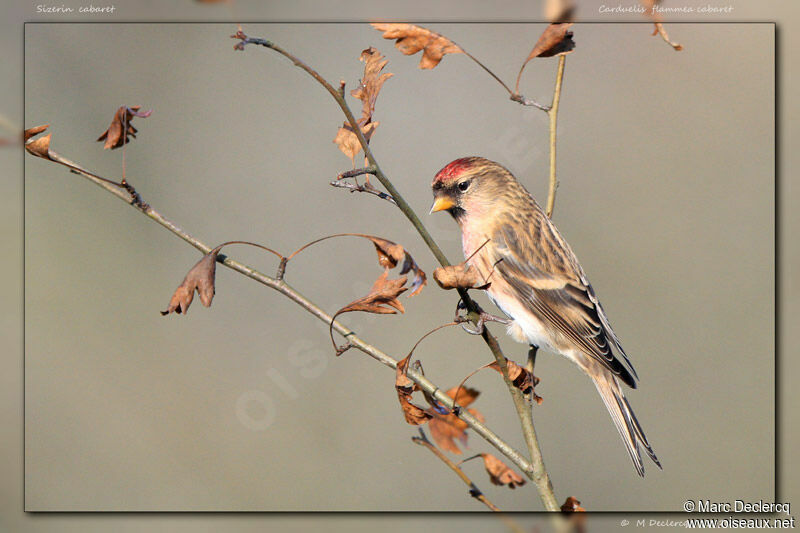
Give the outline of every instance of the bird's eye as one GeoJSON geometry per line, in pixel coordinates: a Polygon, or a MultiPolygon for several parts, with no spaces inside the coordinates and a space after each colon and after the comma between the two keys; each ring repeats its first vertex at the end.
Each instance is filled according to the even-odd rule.
{"type": "Polygon", "coordinates": [[[463,192],[467,190],[469,188],[470,182],[469,180],[461,182],[458,185],[458,189],[463,192]]]}

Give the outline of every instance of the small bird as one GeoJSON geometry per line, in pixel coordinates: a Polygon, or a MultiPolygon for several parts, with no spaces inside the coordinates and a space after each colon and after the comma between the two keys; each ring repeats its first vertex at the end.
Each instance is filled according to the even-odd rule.
{"type": "Polygon", "coordinates": [[[574,362],[592,379],[616,426],[639,475],[645,475],[639,446],[661,468],[658,460],[622,391],[620,381],[635,389],[638,377],[610,324],[575,254],[532,196],[505,167],[481,157],[467,157],[452,161],[437,173],[432,183],[434,202],[430,212],[448,211],[460,226],[464,256],[490,286],[486,290],[489,297],[510,319],[508,332],[515,340],[561,354],[574,362]]]}

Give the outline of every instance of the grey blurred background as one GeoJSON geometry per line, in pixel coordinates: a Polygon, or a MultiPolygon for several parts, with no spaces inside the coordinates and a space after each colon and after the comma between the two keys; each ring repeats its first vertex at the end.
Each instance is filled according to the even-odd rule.
{"type": "MultiPolygon", "coordinates": [[[[554,219],[580,258],[643,381],[629,398],[665,468],[639,480],[590,381],[565,360],[545,353],[536,364],[544,404],[535,409],[535,423],[559,499],[574,494],[591,510],[676,511],[689,496],[717,501],[774,499],[774,482],[774,249],[774,27],[769,24],[690,24],[668,28],[687,50],[677,54],[643,24],[575,26],[576,51],[567,60],[559,128],[559,191],[554,219]]],[[[416,430],[403,422],[393,387],[394,374],[356,351],[334,358],[324,325],[279,295],[221,267],[212,309],[195,304],[186,317],[158,315],[198,254],[174,236],[64,168],[28,157],[26,164],[26,510],[475,510],[450,471],[408,440],[416,430]]],[[[140,133],[127,150],[127,177],[152,206],[208,244],[234,239],[253,240],[286,252],[332,232],[366,232],[402,242],[429,273],[435,263],[404,217],[385,202],[333,189],[326,182],[350,164],[331,141],[342,119],[337,106],[315,82],[280,56],[260,48],[233,52],[233,24],[29,24],[26,28],[26,127],[49,122],[53,149],[106,177],[119,176],[122,156],[94,142],[122,103],[155,109],[151,118],[133,120],[140,133]]],[[[361,76],[360,50],[372,44],[387,56],[392,77],[383,88],[374,117],[382,123],[371,143],[385,171],[420,214],[430,206],[429,179],[444,163],[464,155],[482,155],[506,164],[542,202],[546,196],[547,116],[509,102],[503,90],[464,56],[448,56],[435,71],[421,71],[366,24],[245,24],[247,34],[273,39],[335,82],[341,78],[353,89],[361,76]]],[[[326,309],[334,310],[364,293],[379,273],[370,244],[343,239],[317,245],[291,262],[286,280],[326,309]]],[[[403,357],[421,334],[451,317],[457,299],[433,286],[408,300],[402,317],[347,316],[345,322],[393,356],[403,357]]],[[[541,24],[432,24],[510,81],[545,26],[541,24]]],[[[453,328],[431,337],[416,352],[433,382],[450,387],[492,357],[477,339],[453,328]]],[[[469,382],[483,393],[476,405],[496,432],[524,450],[513,408],[498,374],[484,371],[469,382]]],[[[490,497],[507,510],[540,510],[535,488],[512,491],[490,485],[478,461],[465,467],[490,497]]],[[[522,80],[523,93],[540,101],[550,101],[556,59],[530,63],[522,80]]],[[[448,216],[423,218],[451,258],[460,260],[460,234],[448,216]]],[[[227,252],[271,274],[274,257],[235,246],[227,252]]],[[[523,361],[526,348],[503,338],[508,356],[523,361]]],[[[492,451],[473,435],[468,453],[492,451]]]]}
{"type": "MultiPolygon", "coordinates": [[[[22,154],[13,150],[0,150],[3,171],[2,190],[3,239],[11,253],[0,269],[7,282],[1,286],[3,307],[0,324],[8,348],[3,363],[0,417],[3,426],[0,496],[0,528],[11,531],[104,531],[110,527],[120,531],[215,531],[221,528],[238,531],[261,530],[265,527],[300,531],[320,526],[335,530],[370,531],[377,527],[389,531],[405,531],[409,528],[451,531],[502,529],[502,524],[493,518],[470,515],[401,515],[352,517],[324,515],[297,516],[253,515],[180,516],[23,514],[22,383],[22,206],[22,154]]],[[[23,21],[64,21],[253,20],[365,20],[383,18],[406,20],[538,20],[542,7],[536,2],[508,2],[501,5],[472,2],[452,2],[358,3],[312,5],[307,2],[268,3],[238,1],[236,13],[223,5],[204,7],[187,2],[155,3],[145,0],[119,4],[113,17],[35,14],[35,4],[20,0],[0,6],[4,16],[0,18],[0,41],[6,54],[0,78],[0,101],[7,116],[14,122],[31,126],[22,116],[23,21]]],[[[798,304],[794,274],[798,259],[796,240],[790,239],[799,222],[796,212],[788,208],[796,197],[796,188],[789,175],[798,155],[790,149],[797,141],[798,105],[790,98],[797,78],[791,66],[796,64],[797,34],[786,30],[798,14],[793,4],[772,0],[758,4],[736,1],[734,14],[726,16],[669,16],[672,36],[687,45],[674,21],[778,21],[778,30],[781,106],[779,167],[779,190],[782,254],[781,314],[788,317],[798,304]]],[[[797,374],[796,334],[792,321],[783,320],[779,376],[781,405],[779,430],[775,436],[779,443],[780,464],[778,484],[782,501],[791,501],[798,493],[797,463],[791,451],[797,447],[797,391],[789,386],[797,374]]],[[[578,13],[582,20],[605,21],[617,20],[640,21],[637,15],[597,15],[600,0],[581,2],[578,13]]],[[[590,516],[590,530],[619,530],[620,515],[590,516]]],[[[572,233],[567,233],[597,286],[600,281],[594,268],[572,233]]],[[[654,440],[651,418],[639,405],[641,393],[634,393],[632,402],[654,440]]],[[[564,200],[563,189],[557,207],[556,220],[565,233],[564,200]]],[[[389,54],[394,68],[402,61],[416,63],[416,59],[389,54]]],[[[597,287],[606,306],[610,306],[608,288],[597,287]]],[[[171,291],[183,275],[176,266],[171,291]]],[[[556,479],[559,497],[570,491],[556,479]]],[[[513,77],[517,67],[516,61],[502,76],[513,77]]],[[[516,517],[526,528],[533,523],[533,518],[516,517]]],[[[548,79],[543,79],[542,98],[549,94],[548,79]]],[[[635,353],[635,363],[642,374],[642,355],[635,353]]],[[[348,70],[356,81],[359,71],[348,63],[348,70]]],[[[617,330],[623,327],[616,312],[612,316],[617,330]]],[[[455,478],[447,491],[462,490],[455,478]]],[[[576,58],[574,53],[568,65],[567,81],[576,58]]],[[[611,452],[616,435],[606,434],[611,452]]],[[[521,57],[528,53],[529,44],[520,45],[521,57]]],[[[60,181],[71,182],[76,177],[61,174],[60,181]]],[[[707,3],[693,0],[684,3],[697,6],[707,3]]],[[[439,465],[430,461],[426,466],[438,471],[439,465]]],[[[567,108],[566,99],[562,114],[562,129],[567,108]]],[[[105,129],[108,117],[104,116],[100,127],[105,129]]],[[[484,482],[481,486],[487,491],[494,488],[484,482]]],[[[494,493],[505,499],[509,492],[494,493]]],[[[96,150],[91,152],[95,163],[98,159],[96,150]]],[[[621,331],[628,347],[628,333],[621,331]]],[[[544,448],[549,457],[556,450],[544,448]]],[[[366,365],[378,374],[378,366],[366,365]]],[[[184,244],[176,243],[174,249],[183,249],[184,244]]],[[[534,493],[525,488],[531,498],[536,501],[534,493]]],[[[114,200],[103,196],[102,204],[114,200]]],[[[559,164],[567,164],[562,153],[559,164]]],[[[541,184],[535,194],[543,195],[541,184]]],[[[193,310],[189,320],[200,314],[193,310]]],[[[453,64],[448,57],[443,67],[453,64]]],[[[445,222],[436,229],[447,229],[445,222]]],[[[529,75],[525,83],[534,83],[529,75]]]]}

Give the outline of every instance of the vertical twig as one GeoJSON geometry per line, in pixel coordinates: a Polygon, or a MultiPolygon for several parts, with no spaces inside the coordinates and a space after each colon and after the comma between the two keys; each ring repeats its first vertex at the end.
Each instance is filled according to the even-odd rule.
{"type": "Polygon", "coordinates": [[[553,103],[548,113],[550,120],[549,130],[550,138],[550,161],[549,190],[546,208],[546,213],[548,217],[552,217],[555,201],[556,190],[558,185],[556,171],[556,142],[557,120],[564,69],[565,65],[565,55],[560,55],[554,91],[553,103]]]}
{"type": "MultiPolygon", "coordinates": [[[[341,109],[357,138],[371,167],[375,168],[375,176],[394,199],[397,206],[416,229],[439,263],[444,267],[451,264],[415,212],[383,172],[373,154],[367,141],[344,96],[317,72],[295,56],[269,40],[258,38],[251,38],[240,31],[233,36],[241,41],[235,48],[243,50],[246,44],[256,44],[273,50],[286,57],[320,83],[335,100],[341,109]]],[[[484,328],[482,337],[498,362],[507,386],[512,396],[531,457],[531,469],[525,471],[537,487],[541,499],[547,511],[559,511],[552,485],[546,470],[533,426],[530,404],[526,402],[521,393],[513,384],[509,378],[505,357],[495,338],[484,328]]],[[[468,310],[470,320],[477,324],[479,318],[478,308],[465,289],[459,288],[458,293],[468,310]]],[[[562,55],[559,71],[563,74],[563,57],[562,55]]],[[[557,81],[557,89],[560,93],[560,77],[557,81]]],[[[551,128],[555,126],[551,115],[551,128]]]]}

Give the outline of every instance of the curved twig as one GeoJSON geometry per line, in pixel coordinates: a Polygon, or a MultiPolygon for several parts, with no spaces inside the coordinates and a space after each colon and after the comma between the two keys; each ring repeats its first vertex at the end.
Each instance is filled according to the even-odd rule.
{"type": "MultiPolygon", "coordinates": [[[[227,256],[218,258],[219,262],[233,270],[281,293],[327,325],[332,323],[337,332],[347,337],[352,346],[389,368],[396,369],[397,361],[386,353],[363,340],[351,330],[338,321],[333,321],[330,315],[281,279],[270,277],[247,265],[227,256]]],[[[67,167],[73,173],[82,176],[97,185],[162,226],[175,235],[205,254],[209,253],[213,248],[194,237],[158,212],[151,206],[142,206],[131,203],[131,196],[108,180],[85,169],[50,149],[48,160],[67,167]]],[[[525,473],[533,472],[534,468],[526,458],[465,409],[457,415],[473,430],[525,473]]],[[[454,409],[453,399],[415,369],[408,369],[407,376],[425,392],[449,409],[454,409]]]]}

